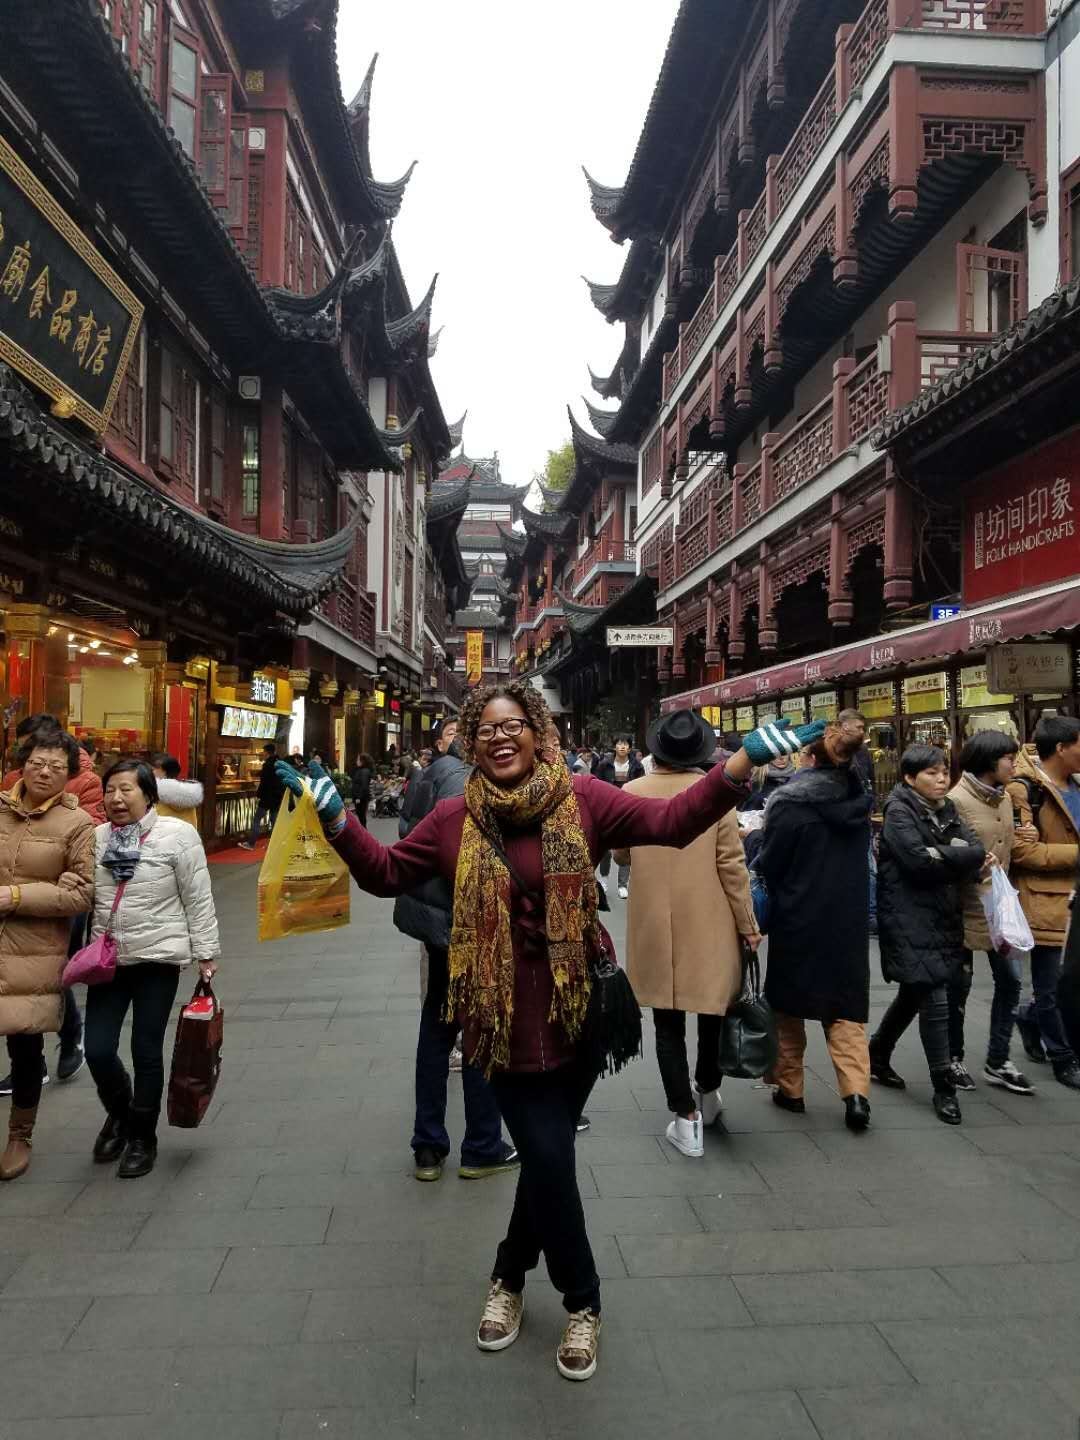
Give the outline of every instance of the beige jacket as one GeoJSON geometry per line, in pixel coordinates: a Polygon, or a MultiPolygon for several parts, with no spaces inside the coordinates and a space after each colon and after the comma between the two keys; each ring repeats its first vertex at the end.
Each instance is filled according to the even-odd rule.
{"type": "MultiPolygon", "coordinates": [[[[741,987],[740,936],[756,932],[749,880],[734,810],[681,851],[652,846],[631,849],[632,877],[629,902],[627,971],[639,1004],[699,1014],[724,1014],[741,987]]],[[[701,771],[679,772],[658,769],[624,786],[626,793],[668,799],[702,779],[701,771]]]]}
{"type": "MultiPolygon", "coordinates": [[[[1080,849],[1080,839],[1058,788],[1042,768],[1036,756],[1031,755],[1025,746],[1017,757],[1015,774],[1040,783],[1044,793],[1038,813],[1039,841],[1029,841],[1016,836],[1014,841],[1011,879],[1019,891],[1022,905],[1037,944],[1059,946],[1064,944],[1069,918],[1069,903],[1075,885],[1080,849]]],[[[1024,825],[1032,821],[1032,812],[1026,787],[1018,777],[1007,787],[1019,819],[1024,825]]]]}
{"type": "MultiPolygon", "coordinates": [[[[996,796],[984,794],[968,775],[964,774],[949,794],[960,816],[983,844],[988,854],[993,852],[1004,872],[1008,873],[1014,838],[1012,801],[1004,790],[996,796]]],[[[989,951],[992,947],[981,895],[991,890],[991,880],[987,879],[964,886],[964,942],[967,949],[989,951]]]]}
{"type": "Polygon", "coordinates": [[[20,886],[17,910],[0,918],[0,1035],[58,1031],[61,1017],[61,976],[67,960],[71,917],[87,912],[93,903],[94,825],[73,794],[65,793],[47,805],[28,811],[21,797],[20,782],[10,791],[0,792],[0,886],[20,886]]]}

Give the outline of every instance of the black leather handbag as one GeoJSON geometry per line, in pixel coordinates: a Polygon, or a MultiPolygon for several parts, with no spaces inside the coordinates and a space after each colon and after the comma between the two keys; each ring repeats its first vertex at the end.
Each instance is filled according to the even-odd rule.
{"type": "Polygon", "coordinates": [[[743,989],[738,999],[731,1006],[722,1021],[719,1045],[718,1068],[722,1074],[733,1078],[760,1079],[773,1067],[777,1056],[777,1041],[774,1015],[761,990],[760,966],[757,955],[744,946],[743,955],[743,989]]]}

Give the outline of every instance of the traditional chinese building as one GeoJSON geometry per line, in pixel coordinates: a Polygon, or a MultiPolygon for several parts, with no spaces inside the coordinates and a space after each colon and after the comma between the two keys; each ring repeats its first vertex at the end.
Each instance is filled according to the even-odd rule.
{"type": "Polygon", "coordinates": [[[898,750],[916,737],[953,745],[986,699],[985,654],[942,668],[943,632],[931,632],[919,657],[896,648],[895,635],[931,618],[931,606],[962,604],[961,521],[954,493],[917,489],[871,439],[886,415],[943,382],[1047,293],[1057,269],[1058,233],[1048,223],[1046,87],[1046,7],[1040,0],[769,0],[720,11],[706,0],[683,0],[626,183],[613,189],[589,180],[594,213],[627,253],[616,282],[591,286],[594,303],[625,335],[615,367],[595,385],[619,406],[606,439],[635,448],[638,468],[637,565],[658,577],[657,616],[674,627],[675,645],[659,654],[659,673],[673,692],[666,704],[696,703],[725,731],[742,730],[781,710],[795,719],[856,702],[872,719],[882,787],[892,782],[898,750]]]}
{"type": "Polygon", "coordinates": [[[482,633],[482,666],[478,684],[508,679],[511,674],[514,594],[506,578],[507,546],[515,541],[505,537],[520,520],[526,491],[502,480],[498,455],[474,459],[465,452],[462,442],[465,417],[450,428],[457,452],[444,468],[434,492],[468,482],[469,498],[456,533],[471,587],[467,608],[459,609],[446,643],[459,681],[466,678],[466,633],[472,631],[482,633]]]}
{"type": "Polygon", "coordinates": [[[347,107],[337,77],[335,0],[54,0],[12,0],[0,14],[0,525],[5,573],[0,578],[6,654],[2,686],[9,719],[46,707],[109,753],[171,749],[207,789],[203,828],[208,840],[237,835],[249,824],[260,748],[267,738],[308,748],[341,765],[361,734],[361,701],[375,693],[379,664],[421,693],[427,489],[451,443],[428,367],[432,291],[413,306],[388,233],[409,177],[387,184],[373,175],[368,148],[372,73],[347,107]]]}

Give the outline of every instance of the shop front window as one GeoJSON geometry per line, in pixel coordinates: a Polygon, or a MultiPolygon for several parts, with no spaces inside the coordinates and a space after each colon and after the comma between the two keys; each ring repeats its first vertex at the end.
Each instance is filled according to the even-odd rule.
{"type": "Polygon", "coordinates": [[[875,807],[879,812],[886,797],[899,780],[900,743],[896,714],[896,690],[894,682],[886,681],[859,687],[856,694],[856,706],[866,719],[865,747],[873,765],[875,807]]]}
{"type": "Polygon", "coordinates": [[[903,711],[905,716],[906,745],[923,745],[934,746],[944,751],[947,760],[951,762],[952,746],[952,728],[949,713],[949,683],[947,672],[935,672],[930,674],[906,677],[902,684],[903,711]]]}
{"type": "Polygon", "coordinates": [[[143,755],[148,749],[153,670],[142,668],[136,651],[102,636],[71,629],[66,632],[68,728],[79,740],[92,736],[107,765],[122,757],[143,755]]]}
{"type": "Polygon", "coordinates": [[[979,731],[997,730],[1019,741],[1020,735],[1017,710],[1013,696],[992,693],[988,688],[986,665],[961,668],[959,679],[959,707],[963,713],[960,726],[962,739],[966,740],[979,731]]]}

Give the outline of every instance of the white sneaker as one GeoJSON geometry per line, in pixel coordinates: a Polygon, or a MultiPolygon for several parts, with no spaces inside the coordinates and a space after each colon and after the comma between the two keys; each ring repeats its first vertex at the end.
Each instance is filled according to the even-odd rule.
{"type": "Polygon", "coordinates": [[[601,1328],[601,1317],[586,1310],[571,1313],[556,1355],[557,1370],[561,1376],[572,1381],[586,1381],[594,1375],[597,1367],[598,1338],[601,1328]]]}
{"type": "Polygon", "coordinates": [[[237,848],[239,848],[248,851],[254,850],[255,846],[249,841],[239,841],[237,848]]]}
{"type": "Polygon", "coordinates": [[[692,1120],[677,1116],[669,1125],[665,1133],[669,1143],[687,1157],[700,1159],[704,1153],[702,1133],[702,1117],[699,1111],[692,1120]]]}
{"type": "Polygon", "coordinates": [[[701,1117],[702,1126],[705,1127],[713,1125],[723,1110],[723,1101],[719,1089],[706,1093],[702,1093],[695,1082],[692,1087],[701,1117]]]}
{"type": "Polygon", "coordinates": [[[609,894],[609,879],[606,877],[598,877],[598,886],[603,889],[605,894],[609,894]]]}
{"type": "Polygon", "coordinates": [[[628,898],[628,888],[624,886],[619,886],[618,891],[619,898],[624,900],[628,898]]]}

